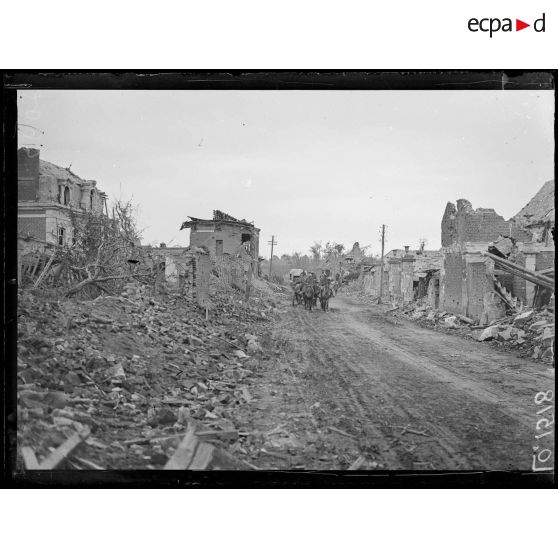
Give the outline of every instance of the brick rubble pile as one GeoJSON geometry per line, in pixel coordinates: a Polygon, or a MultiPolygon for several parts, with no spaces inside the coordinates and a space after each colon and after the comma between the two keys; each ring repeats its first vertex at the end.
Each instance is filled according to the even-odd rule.
{"type": "Polygon", "coordinates": [[[531,358],[547,364],[554,364],[554,345],[555,329],[553,308],[548,308],[537,310],[532,309],[522,313],[508,316],[492,322],[485,327],[476,325],[474,321],[463,316],[457,316],[444,311],[438,311],[421,301],[415,301],[399,308],[386,311],[389,313],[399,315],[418,322],[427,327],[468,336],[480,342],[489,342],[498,347],[518,352],[521,356],[531,358]]]}
{"type": "MultiPolygon", "coordinates": [[[[236,409],[252,401],[250,390],[261,374],[261,359],[268,358],[262,349],[265,339],[265,326],[279,311],[272,299],[257,291],[248,303],[232,290],[221,289],[212,294],[212,309],[207,320],[191,294],[171,293],[155,295],[147,286],[131,281],[120,296],[103,296],[92,301],[60,300],[21,290],[18,302],[18,355],[17,359],[18,447],[31,447],[40,463],[74,434],[89,426],[91,434],[64,463],[65,468],[82,469],[161,468],[173,454],[189,423],[193,424],[218,446],[222,446],[231,455],[248,463],[255,441],[237,431],[236,409]]],[[[18,453],[18,467],[23,466],[18,453]]]]}

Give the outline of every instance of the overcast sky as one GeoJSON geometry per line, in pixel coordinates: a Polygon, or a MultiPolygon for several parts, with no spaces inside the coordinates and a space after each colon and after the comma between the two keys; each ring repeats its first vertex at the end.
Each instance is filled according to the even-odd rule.
{"type": "Polygon", "coordinates": [[[476,207],[490,207],[507,219],[519,211],[547,180],[553,179],[553,151],[554,91],[51,91],[23,91],[19,93],[19,122],[39,128],[44,135],[27,126],[20,127],[19,145],[41,145],[41,158],[64,167],[71,165],[72,171],[86,179],[95,179],[99,188],[111,197],[132,198],[139,207],[139,225],[144,228],[143,243],[163,242],[188,246],[189,230],[178,230],[188,215],[210,219],[214,208],[253,222],[261,229],[260,253],[268,257],[271,234],[279,240],[275,253],[307,252],[314,240],[371,245],[373,253],[380,252],[379,229],[383,222],[387,225],[386,251],[407,244],[415,248],[420,238],[428,239],[427,249],[440,248],[440,223],[447,202],[466,197],[476,207]]]}

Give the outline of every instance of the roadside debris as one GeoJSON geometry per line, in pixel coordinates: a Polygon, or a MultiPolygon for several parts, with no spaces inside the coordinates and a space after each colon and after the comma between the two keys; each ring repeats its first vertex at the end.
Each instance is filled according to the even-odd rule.
{"type": "Polygon", "coordinates": [[[27,446],[21,448],[21,451],[26,470],[49,470],[56,469],[91,433],[89,427],[84,427],[78,432],[74,434],[57,448],[52,451],[42,462],[39,462],[32,448],[27,446]]]}
{"type": "Polygon", "coordinates": [[[383,314],[394,316],[404,317],[418,323],[424,327],[470,337],[480,342],[490,342],[507,350],[516,350],[522,357],[529,357],[547,364],[552,364],[554,359],[553,348],[555,333],[553,308],[549,307],[542,309],[531,309],[519,314],[514,313],[485,325],[479,325],[473,320],[461,315],[453,315],[444,311],[439,311],[419,300],[410,303],[404,306],[387,310],[383,314]]]}
{"type": "Polygon", "coordinates": [[[335,427],[329,426],[326,428],[331,431],[350,438],[355,439],[356,437],[342,430],[335,427]]]}
{"type": "Polygon", "coordinates": [[[349,470],[357,470],[366,468],[365,466],[367,462],[366,463],[366,459],[363,456],[359,456],[351,465],[348,469],[349,470]]]}
{"type": "Polygon", "coordinates": [[[241,467],[239,459],[244,459],[244,469],[257,448],[245,437],[239,436],[235,421],[238,408],[257,403],[252,386],[258,377],[261,359],[269,358],[260,340],[266,325],[277,313],[273,302],[258,282],[249,301],[232,289],[212,280],[212,307],[207,320],[193,293],[161,292],[138,281],[129,281],[120,295],[100,296],[94,300],[60,299],[47,291],[20,290],[18,304],[18,444],[22,467],[94,469],[132,468],[162,468],[174,454],[189,425],[195,423],[203,452],[193,464],[198,468],[209,467],[210,455],[220,455],[220,467],[241,467]],[[229,456],[223,457],[220,452],[228,449],[229,456]],[[212,454],[209,445],[217,448],[212,454]]]}
{"type": "Polygon", "coordinates": [[[197,470],[216,469],[220,470],[227,469],[237,470],[246,468],[246,464],[250,469],[258,469],[246,461],[237,459],[231,454],[225,450],[218,448],[214,445],[200,440],[203,433],[196,433],[196,428],[194,424],[188,426],[186,434],[176,450],[164,467],[165,470],[197,470]]]}

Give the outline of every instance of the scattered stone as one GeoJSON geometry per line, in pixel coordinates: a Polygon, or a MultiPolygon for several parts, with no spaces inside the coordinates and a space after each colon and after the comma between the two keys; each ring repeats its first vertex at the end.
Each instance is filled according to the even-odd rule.
{"type": "Polygon", "coordinates": [[[496,325],[492,325],[494,326],[490,326],[483,330],[478,339],[479,341],[483,341],[491,339],[497,337],[499,331],[499,327],[496,325]]]}
{"type": "Polygon", "coordinates": [[[163,409],[160,411],[148,421],[148,425],[155,426],[175,423],[177,418],[173,412],[168,409],[163,409]]]}
{"type": "Polygon", "coordinates": [[[458,328],[457,320],[457,316],[449,316],[451,317],[446,317],[444,320],[444,325],[445,327],[454,329],[458,328]]]}
{"type": "Polygon", "coordinates": [[[247,345],[247,349],[248,353],[253,353],[262,352],[263,350],[262,346],[256,341],[252,340],[250,340],[247,345]]]}
{"type": "Polygon", "coordinates": [[[512,329],[513,328],[509,327],[504,330],[500,331],[498,331],[498,338],[504,341],[508,341],[511,339],[512,335],[512,329]]]}
{"type": "Polygon", "coordinates": [[[514,325],[518,327],[520,327],[523,325],[532,318],[534,314],[534,310],[530,310],[515,317],[514,321],[514,325]]]}
{"type": "Polygon", "coordinates": [[[53,391],[47,393],[43,399],[43,403],[50,407],[54,408],[61,409],[65,408],[67,404],[67,398],[66,394],[62,392],[53,391]]]}
{"type": "Polygon", "coordinates": [[[126,377],[122,364],[119,363],[112,367],[107,371],[109,375],[110,376],[114,379],[125,379],[126,377]]]}

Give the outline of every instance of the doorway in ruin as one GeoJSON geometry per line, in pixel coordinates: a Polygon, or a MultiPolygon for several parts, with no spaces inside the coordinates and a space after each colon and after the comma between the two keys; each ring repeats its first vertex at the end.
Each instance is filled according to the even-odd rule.
{"type": "Polygon", "coordinates": [[[417,280],[418,281],[413,280],[413,299],[418,300],[416,299],[420,298],[419,287],[419,281],[417,280]]]}
{"type": "Polygon", "coordinates": [[[222,256],[223,254],[223,240],[216,240],[216,256],[222,256]]]}
{"type": "Polygon", "coordinates": [[[241,242],[244,247],[244,248],[248,254],[251,254],[252,247],[251,243],[252,235],[248,233],[242,233],[241,236],[241,242]]]}

